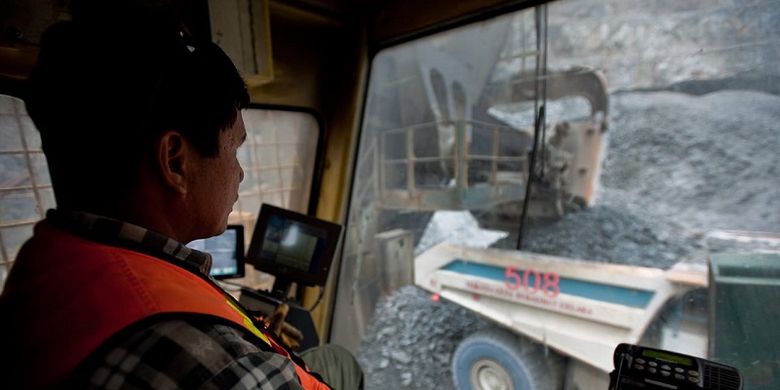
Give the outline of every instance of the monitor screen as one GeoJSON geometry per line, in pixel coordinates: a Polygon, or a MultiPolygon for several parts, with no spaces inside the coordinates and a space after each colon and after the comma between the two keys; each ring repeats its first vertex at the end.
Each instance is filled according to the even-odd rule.
{"type": "Polygon", "coordinates": [[[342,229],[340,225],[329,222],[288,210],[264,204],[262,207],[247,255],[247,261],[257,269],[304,285],[324,285],[342,229]]]}
{"type": "Polygon", "coordinates": [[[212,257],[212,266],[210,271],[210,275],[217,279],[237,278],[244,276],[244,230],[243,225],[229,225],[225,231],[220,235],[205,239],[194,240],[187,245],[190,248],[209,253],[212,257]]]}

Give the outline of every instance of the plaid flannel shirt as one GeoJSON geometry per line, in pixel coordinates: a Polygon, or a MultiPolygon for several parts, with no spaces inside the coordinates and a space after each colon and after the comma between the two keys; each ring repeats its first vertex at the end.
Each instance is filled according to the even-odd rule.
{"type": "MultiPolygon", "coordinates": [[[[91,356],[77,371],[68,383],[67,387],[111,389],[127,388],[150,389],[301,389],[293,362],[281,355],[261,348],[251,342],[252,338],[243,329],[203,317],[183,317],[161,321],[113,338],[91,356]]],[[[170,238],[132,224],[87,213],[50,210],[47,214],[47,219],[58,226],[103,243],[119,246],[178,262],[186,269],[208,275],[211,265],[211,255],[190,248],[170,238]]]]}

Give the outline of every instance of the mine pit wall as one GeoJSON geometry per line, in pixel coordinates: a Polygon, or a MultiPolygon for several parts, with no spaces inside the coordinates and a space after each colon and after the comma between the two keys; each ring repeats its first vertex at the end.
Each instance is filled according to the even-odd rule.
{"type": "MultiPolygon", "coordinates": [[[[562,70],[582,66],[608,70],[607,77],[610,92],[651,88],[661,88],[686,80],[722,79],[737,76],[780,76],[780,8],[775,0],[693,0],[689,1],[669,0],[579,0],[554,2],[549,5],[548,36],[549,48],[548,63],[551,71],[562,70]]],[[[521,40],[521,30],[533,35],[533,26],[515,18],[511,39],[521,40]]]]}

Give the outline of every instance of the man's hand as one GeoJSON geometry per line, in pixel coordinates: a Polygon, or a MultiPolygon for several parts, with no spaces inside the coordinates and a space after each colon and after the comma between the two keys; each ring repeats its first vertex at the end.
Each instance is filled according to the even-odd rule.
{"type": "Polygon", "coordinates": [[[267,321],[268,329],[281,339],[289,348],[294,350],[298,348],[303,338],[303,334],[296,328],[285,321],[286,318],[289,312],[289,306],[283,302],[282,304],[278,305],[267,321]]]}
{"type": "Polygon", "coordinates": [[[268,325],[268,330],[269,330],[278,336],[280,336],[284,322],[289,312],[289,306],[285,303],[281,303],[275,308],[273,313],[269,317],[266,321],[268,325]]]}

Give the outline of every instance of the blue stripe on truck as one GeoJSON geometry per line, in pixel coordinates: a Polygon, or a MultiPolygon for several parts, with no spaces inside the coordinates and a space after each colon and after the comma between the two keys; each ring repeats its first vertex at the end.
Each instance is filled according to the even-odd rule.
{"type": "MultiPolygon", "coordinates": [[[[638,308],[646,308],[653,297],[653,292],[649,291],[610,285],[606,284],[561,277],[559,284],[561,293],[611,303],[638,308]]],[[[470,262],[458,259],[451,262],[441,269],[445,270],[505,282],[505,268],[484,264],[470,262]]],[[[530,274],[528,282],[531,286],[535,285],[534,274],[530,274]]],[[[525,270],[515,269],[519,276],[525,270]]]]}

